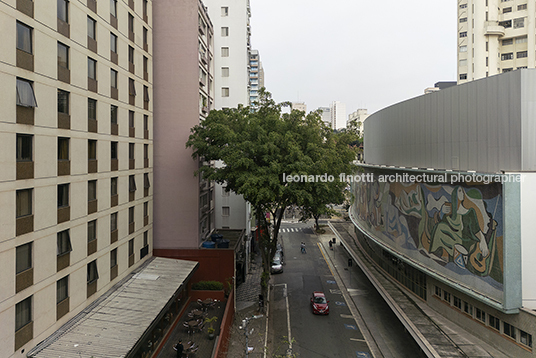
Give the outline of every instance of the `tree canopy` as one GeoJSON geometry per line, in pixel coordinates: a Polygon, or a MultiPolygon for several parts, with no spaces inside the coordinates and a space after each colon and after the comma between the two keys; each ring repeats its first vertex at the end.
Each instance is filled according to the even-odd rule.
{"type": "Polygon", "coordinates": [[[254,207],[261,234],[260,243],[264,272],[269,273],[270,263],[276,248],[279,230],[284,210],[290,205],[302,206],[313,215],[322,213],[328,203],[339,203],[345,183],[340,183],[338,175],[342,172],[351,173],[351,163],[355,158],[355,149],[348,144],[355,140],[351,133],[336,134],[323,124],[319,113],[313,112],[306,115],[303,111],[293,110],[289,113],[282,113],[282,107],[289,103],[276,104],[269,93],[261,89],[258,106],[212,110],[206,119],[191,129],[191,134],[186,146],[192,148],[194,158],[200,157],[206,165],[200,167],[199,172],[204,178],[221,184],[225,183],[227,188],[244,197],[254,207]],[[306,182],[284,180],[290,176],[325,175],[334,175],[333,182],[306,182]],[[274,218],[272,234],[269,234],[269,224],[264,214],[270,212],[274,218]],[[219,160],[226,164],[218,168],[207,163],[219,160]]]}

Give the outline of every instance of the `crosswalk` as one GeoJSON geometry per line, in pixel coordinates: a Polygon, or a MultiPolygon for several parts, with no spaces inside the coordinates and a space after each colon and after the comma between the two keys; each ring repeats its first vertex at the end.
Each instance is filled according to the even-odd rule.
{"type": "Polygon", "coordinates": [[[281,228],[280,231],[282,233],[298,232],[302,232],[309,229],[309,227],[301,227],[297,228],[281,228]]]}

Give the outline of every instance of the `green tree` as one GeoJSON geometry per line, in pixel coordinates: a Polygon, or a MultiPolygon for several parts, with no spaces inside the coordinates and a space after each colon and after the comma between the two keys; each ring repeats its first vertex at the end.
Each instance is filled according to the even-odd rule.
{"type": "Polygon", "coordinates": [[[330,155],[325,156],[327,147],[336,144],[325,129],[319,115],[314,113],[306,115],[301,111],[294,110],[289,113],[281,113],[281,108],[289,103],[276,104],[269,93],[261,89],[259,102],[255,108],[242,107],[211,111],[208,117],[198,125],[191,129],[191,134],[186,145],[192,148],[194,158],[199,157],[206,164],[220,159],[226,164],[221,167],[202,165],[198,172],[208,180],[212,180],[221,184],[226,183],[227,188],[244,197],[253,207],[258,221],[259,243],[264,272],[261,276],[261,285],[265,298],[272,257],[276,250],[279,231],[283,214],[287,206],[312,202],[314,194],[309,186],[299,182],[290,182],[283,180],[285,175],[309,175],[321,171],[327,164],[330,155]],[[273,223],[268,221],[265,213],[272,213],[273,223]]]}

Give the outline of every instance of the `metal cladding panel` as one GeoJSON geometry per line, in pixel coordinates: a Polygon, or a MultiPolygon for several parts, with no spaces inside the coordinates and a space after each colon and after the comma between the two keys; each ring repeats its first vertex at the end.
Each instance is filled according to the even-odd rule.
{"type": "Polygon", "coordinates": [[[365,160],[368,164],[488,172],[532,170],[536,167],[535,151],[531,140],[536,134],[532,124],[536,107],[536,94],[533,88],[536,83],[536,69],[522,69],[470,82],[418,97],[390,106],[371,115],[365,122],[365,160]]]}

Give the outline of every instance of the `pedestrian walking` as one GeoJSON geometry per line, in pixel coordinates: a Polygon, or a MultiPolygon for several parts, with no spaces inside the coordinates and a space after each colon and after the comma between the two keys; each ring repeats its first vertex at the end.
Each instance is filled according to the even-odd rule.
{"type": "Polygon", "coordinates": [[[301,252],[302,254],[306,253],[305,242],[301,242],[301,252]]]}
{"type": "Polygon", "coordinates": [[[181,341],[180,339],[176,346],[177,355],[175,356],[178,358],[182,358],[183,353],[184,349],[184,347],[182,343],[182,339],[181,341]]]}

